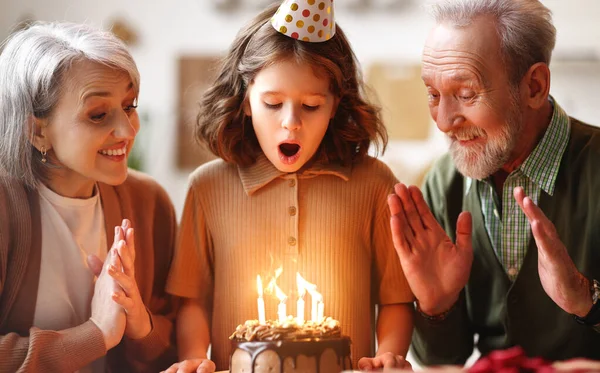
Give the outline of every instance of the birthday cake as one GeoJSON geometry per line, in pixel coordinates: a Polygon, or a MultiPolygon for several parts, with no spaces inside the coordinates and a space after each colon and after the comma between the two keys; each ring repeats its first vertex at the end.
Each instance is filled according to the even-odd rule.
{"type": "Polygon", "coordinates": [[[239,325],[231,337],[232,349],[232,354],[230,358],[230,373],[338,373],[352,368],[350,356],[350,338],[342,336],[339,322],[327,317],[320,322],[306,321],[300,326],[291,318],[287,321],[268,321],[262,324],[256,320],[246,321],[244,325],[239,325]]]}

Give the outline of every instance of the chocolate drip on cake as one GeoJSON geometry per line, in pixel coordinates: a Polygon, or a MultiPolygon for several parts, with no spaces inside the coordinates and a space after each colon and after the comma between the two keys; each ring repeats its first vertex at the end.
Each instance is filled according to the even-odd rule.
{"type": "Polygon", "coordinates": [[[331,349],[336,352],[338,360],[338,364],[344,370],[353,368],[346,365],[346,360],[350,355],[350,339],[347,337],[338,338],[325,340],[321,339],[314,340],[292,341],[255,341],[251,342],[243,341],[232,341],[233,350],[240,349],[249,353],[251,357],[253,372],[256,362],[256,358],[265,351],[271,350],[277,353],[280,359],[280,372],[284,373],[284,361],[288,358],[292,358],[295,369],[297,365],[297,360],[300,355],[303,355],[316,358],[316,365],[317,373],[320,373],[321,357],[324,351],[331,349]]]}
{"type": "MultiPolygon", "coordinates": [[[[255,373],[258,356],[269,351],[277,355],[280,371],[284,373],[286,360],[292,364],[291,369],[298,370],[298,359],[301,355],[310,360],[315,359],[316,373],[320,373],[323,362],[328,359],[322,360],[323,354],[330,349],[337,357],[337,366],[343,370],[352,368],[350,357],[350,338],[341,336],[341,330],[338,322],[330,318],[327,318],[318,323],[310,321],[298,326],[292,319],[282,323],[275,321],[269,321],[265,324],[261,324],[257,321],[248,321],[243,325],[238,326],[235,333],[231,336],[233,353],[230,359],[230,369],[234,368],[233,356],[239,351],[245,351],[251,359],[243,367],[255,373]]],[[[329,362],[335,361],[330,356],[329,362]]],[[[275,360],[271,360],[272,364],[276,365],[275,360]]],[[[232,370],[232,373],[239,373],[232,370]]]]}

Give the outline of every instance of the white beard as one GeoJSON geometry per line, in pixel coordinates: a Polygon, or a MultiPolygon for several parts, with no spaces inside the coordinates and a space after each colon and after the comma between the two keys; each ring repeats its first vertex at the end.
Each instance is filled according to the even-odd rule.
{"type": "Polygon", "coordinates": [[[502,166],[508,162],[517,142],[522,126],[522,122],[519,115],[518,106],[513,105],[514,110],[509,115],[506,124],[495,138],[487,138],[486,144],[466,147],[461,146],[454,136],[457,134],[473,137],[477,136],[482,137],[486,137],[486,132],[477,127],[466,127],[455,130],[448,133],[451,137],[450,154],[459,172],[465,176],[475,179],[481,180],[488,177],[502,168],[502,166]]]}

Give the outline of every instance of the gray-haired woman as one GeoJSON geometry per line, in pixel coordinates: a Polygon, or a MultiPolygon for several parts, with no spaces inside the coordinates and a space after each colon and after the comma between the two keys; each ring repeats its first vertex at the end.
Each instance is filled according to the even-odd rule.
{"type": "Polygon", "coordinates": [[[127,169],[127,157],[140,126],[136,106],[139,89],[139,72],[126,47],[111,34],[82,25],[62,23],[38,23],[11,36],[0,56],[0,372],[29,371],[42,372],[157,371],[175,361],[173,337],[173,301],[163,290],[171,259],[176,233],[176,219],[172,205],[164,190],[148,177],[127,169]]]}

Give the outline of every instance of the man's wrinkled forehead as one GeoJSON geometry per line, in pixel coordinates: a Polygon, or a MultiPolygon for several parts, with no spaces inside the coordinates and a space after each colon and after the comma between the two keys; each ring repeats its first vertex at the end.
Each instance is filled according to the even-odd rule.
{"type": "Polygon", "coordinates": [[[433,50],[425,50],[423,55],[422,66],[422,78],[426,83],[437,77],[443,76],[444,79],[448,79],[456,83],[473,83],[477,81],[480,84],[485,86],[488,82],[486,76],[489,69],[484,60],[472,54],[461,52],[441,52],[433,50]]]}
{"type": "Polygon", "coordinates": [[[442,23],[435,26],[430,32],[424,47],[436,50],[452,50],[475,54],[489,58],[500,51],[500,40],[497,31],[494,18],[482,16],[475,19],[469,24],[465,26],[458,26],[448,23],[442,23]]]}
{"type": "Polygon", "coordinates": [[[483,81],[487,72],[500,70],[504,69],[500,51],[500,42],[493,22],[482,17],[465,27],[458,27],[447,24],[438,24],[431,31],[427,39],[423,52],[422,60],[423,64],[423,78],[427,77],[428,71],[438,71],[452,73],[457,80],[477,77],[483,81]]]}

